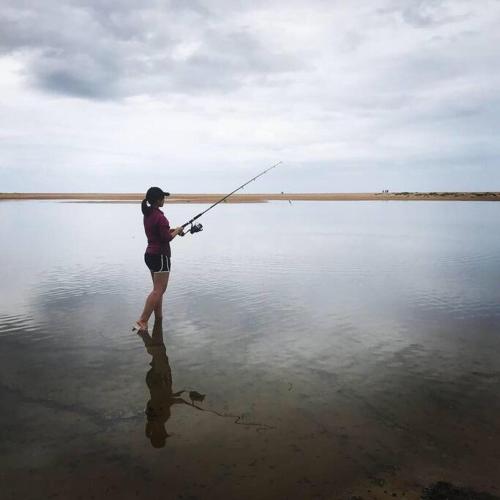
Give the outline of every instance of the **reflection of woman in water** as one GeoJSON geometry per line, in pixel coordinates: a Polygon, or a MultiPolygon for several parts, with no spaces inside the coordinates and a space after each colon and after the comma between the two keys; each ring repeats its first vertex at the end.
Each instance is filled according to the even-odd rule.
{"type": "Polygon", "coordinates": [[[175,404],[190,404],[180,397],[179,397],[184,391],[173,393],[172,388],[172,376],[168,358],[163,340],[163,331],[161,319],[155,321],[151,337],[146,331],[140,332],[148,353],[152,356],[151,367],[146,376],[146,383],[149,389],[151,397],[146,406],[146,412],[147,420],[145,432],[154,448],[165,447],[166,438],[169,437],[165,429],[165,425],[171,414],[170,407],[175,404]]]}
{"type": "Polygon", "coordinates": [[[157,187],[150,187],[147,192],[141,207],[144,218],[144,226],[148,242],[144,258],[153,280],[153,289],[146,300],[145,306],[140,318],[134,325],[133,330],[142,331],[147,331],[148,321],[154,310],[156,320],[162,318],[162,299],[167,287],[171,265],[171,256],[170,241],[178,235],[183,235],[181,226],[172,230],[166,217],[160,209],[164,204],[164,198],[170,194],[157,187]]]}
{"type": "Polygon", "coordinates": [[[243,416],[203,408],[194,402],[202,404],[206,396],[194,390],[189,391],[190,403],[181,397],[183,393],[188,391],[182,390],[174,393],[172,389],[172,376],[168,358],[163,340],[163,328],[161,319],[155,321],[151,337],[147,331],[140,331],[139,334],[143,340],[147,351],[152,357],[151,366],[146,375],[146,383],[150,392],[150,398],[147,403],[145,412],[147,417],[145,432],[147,438],[149,438],[153,447],[160,448],[165,446],[166,440],[169,436],[165,428],[167,422],[171,415],[171,407],[175,404],[184,404],[194,409],[221,417],[234,419],[234,424],[256,427],[260,430],[274,428],[266,424],[251,422],[242,422],[243,416]]]}

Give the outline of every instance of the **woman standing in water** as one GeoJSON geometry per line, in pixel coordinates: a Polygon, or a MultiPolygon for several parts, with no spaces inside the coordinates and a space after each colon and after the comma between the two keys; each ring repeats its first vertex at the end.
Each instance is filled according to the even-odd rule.
{"type": "Polygon", "coordinates": [[[133,331],[148,331],[148,321],[154,310],[156,320],[162,320],[162,300],[168,284],[169,275],[171,268],[171,256],[170,241],[178,235],[183,236],[182,226],[172,230],[166,217],[160,209],[164,204],[165,197],[170,195],[157,187],[150,187],[147,192],[141,207],[144,218],[144,227],[148,242],[144,258],[145,262],[151,273],[153,281],[153,289],[147,298],[144,309],[138,321],[134,324],[133,331]]]}

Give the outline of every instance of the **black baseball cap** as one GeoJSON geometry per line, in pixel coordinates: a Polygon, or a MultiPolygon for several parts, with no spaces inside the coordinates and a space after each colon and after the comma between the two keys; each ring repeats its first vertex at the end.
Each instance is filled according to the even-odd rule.
{"type": "Polygon", "coordinates": [[[146,200],[151,204],[159,200],[164,197],[170,196],[170,193],[163,191],[161,188],[157,187],[150,187],[147,191],[146,196],[146,200]]]}

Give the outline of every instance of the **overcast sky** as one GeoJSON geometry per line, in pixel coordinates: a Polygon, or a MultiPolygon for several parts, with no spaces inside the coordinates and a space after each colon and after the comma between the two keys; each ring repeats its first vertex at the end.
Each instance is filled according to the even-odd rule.
{"type": "Polygon", "coordinates": [[[268,0],[264,1],[204,0],[0,0],[0,191],[66,191],[141,192],[153,184],[175,192],[227,192],[280,159],[285,164],[257,181],[247,192],[294,191],[463,190],[500,190],[500,2],[496,0],[268,0]]]}

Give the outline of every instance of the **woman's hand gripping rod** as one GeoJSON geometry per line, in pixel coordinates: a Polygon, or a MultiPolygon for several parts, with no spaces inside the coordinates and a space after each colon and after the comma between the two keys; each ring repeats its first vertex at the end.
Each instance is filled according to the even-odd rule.
{"type": "MultiPolygon", "coordinates": [[[[263,171],[228,194],[199,214],[198,214],[180,227],[184,229],[186,226],[191,225],[191,226],[186,232],[193,234],[202,231],[203,227],[201,223],[195,224],[192,223],[220,203],[222,202],[241,189],[250,183],[276,167],[282,163],[282,161],[280,161],[263,171]]],[[[183,235],[184,233],[180,233],[183,235]]]]}

